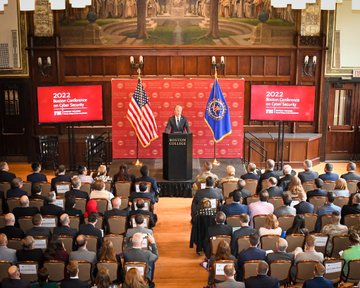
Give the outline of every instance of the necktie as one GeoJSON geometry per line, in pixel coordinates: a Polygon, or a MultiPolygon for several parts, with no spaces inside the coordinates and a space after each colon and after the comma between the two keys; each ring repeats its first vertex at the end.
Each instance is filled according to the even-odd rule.
{"type": "Polygon", "coordinates": [[[178,117],[176,117],[176,123],[178,129],[179,127],[179,125],[180,121],[178,117]]]}

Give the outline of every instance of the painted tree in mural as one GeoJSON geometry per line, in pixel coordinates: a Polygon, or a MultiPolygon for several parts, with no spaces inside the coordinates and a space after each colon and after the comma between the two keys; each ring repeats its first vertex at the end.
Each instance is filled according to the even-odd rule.
{"type": "Polygon", "coordinates": [[[218,14],[219,0],[211,0],[210,5],[210,21],[209,30],[207,34],[208,37],[217,38],[219,38],[218,16],[218,14]]]}
{"type": "Polygon", "coordinates": [[[147,1],[141,0],[137,0],[137,37],[138,39],[142,39],[147,38],[146,23],[146,5],[147,1]]]}

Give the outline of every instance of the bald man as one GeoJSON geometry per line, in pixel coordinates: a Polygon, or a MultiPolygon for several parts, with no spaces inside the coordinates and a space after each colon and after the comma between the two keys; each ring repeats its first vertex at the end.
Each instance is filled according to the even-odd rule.
{"type": "Polygon", "coordinates": [[[277,260],[289,260],[293,262],[294,260],[294,254],[290,253],[287,253],[288,243],[285,239],[281,238],[279,238],[276,243],[276,245],[275,252],[267,254],[267,261],[269,264],[274,261],[277,260]]]}
{"type": "Polygon", "coordinates": [[[30,287],[30,284],[20,279],[20,272],[18,267],[16,266],[10,266],[8,269],[8,278],[3,279],[2,283],[2,288],[26,288],[30,287]]]}
{"type": "Polygon", "coordinates": [[[27,195],[22,195],[24,196],[21,196],[19,201],[20,205],[20,207],[15,207],[12,212],[16,216],[14,217],[18,220],[19,217],[30,216],[32,216],[38,213],[39,213],[39,209],[36,207],[29,207],[29,199],[27,195]]]}
{"type": "Polygon", "coordinates": [[[7,246],[8,242],[7,236],[5,234],[1,233],[0,236],[0,260],[3,261],[8,261],[15,265],[16,261],[17,263],[16,250],[8,248],[7,246]]]}
{"type": "Polygon", "coordinates": [[[260,261],[258,265],[257,270],[257,276],[252,276],[245,280],[245,287],[248,288],[256,288],[263,287],[272,288],[276,288],[280,287],[280,285],[278,279],[267,275],[269,268],[268,264],[264,261],[260,261]]]}
{"type": "Polygon", "coordinates": [[[70,227],[70,219],[68,214],[65,213],[61,215],[59,219],[60,225],[60,226],[54,228],[53,233],[55,235],[66,235],[74,237],[77,235],[77,230],[73,228],[70,227]]]}
{"type": "Polygon", "coordinates": [[[94,264],[96,263],[97,259],[96,253],[87,249],[87,241],[85,235],[79,234],[76,238],[76,242],[78,249],[77,251],[72,251],[69,256],[69,260],[86,261],[91,263],[94,264]]]}
{"type": "Polygon", "coordinates": [[[13,213],[9,213],[4,216],[5,221],[5,227],[4,227],[0,229],[0,233],[4,233],[7,237],[8,238],[17,238],[21,239],[25,236],[23,231],[19,228],[14,226],[15,224],[15,217],[13,213]]]}

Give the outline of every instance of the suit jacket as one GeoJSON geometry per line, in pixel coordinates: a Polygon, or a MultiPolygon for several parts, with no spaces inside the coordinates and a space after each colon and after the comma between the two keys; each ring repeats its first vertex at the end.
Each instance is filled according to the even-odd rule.
{"type": "Polygon", "coordinates": [[[19,188],[12,188],[7,191],[7,198],[21,197],[22,196],[27,195],[27,192],[19,188]]]}
{"type": "Polygon", "coordinates": [[[257,230],[249,226],[244,226],[234,232],[232,236],[231,245],[231,247],[232,255],[237,256],[238,252],[237,238],[241,236],[248,236],[252,234],[257,230]]]}
{"type": "MultiPolygon", "coordinates": [[[[243,265],[245,261],[250,260],[266,260],[266,251],[255,247],[250,247],[240,252],[238,256],[237,267],[237,281],[241,281],[243,278],[243,265]]],[[[256,286],[259,287],[267,287],[265,286],[259,285],[261,286],[256,286]]]]}
{"type": "Polygon", "coordinates": [[[341,174],[341,178],[345,179],[346,181],[351,180],[355,180],[360,181],[360,175],[354,172],[350,172],[346,173],[342,175],[341,174]]]}
{"type": "Polygon", "coordinates": [[[44,258],[43,253],[41,249],[35,249],[27,250],[21,249],[16,251],[16,254],[18,262],[23,261],[34,261],[38,262],[40,268],[41,266],[42,268],[42,262],[43,264],[44,258]]]}
{"type": "Polygon", "coordinates": [[[245,288],[245,284],[242,282],[238,282],[232,279],[229,279],[225,281],[220,283],[216,283],[216,288],[245,288]]]}
{"type": "Polygon", "coordinates": [[[137,192],[133,192],[129,197],[129,201],[132,202],[136,202],[137,197],[138,198],[141,198],[150,199],[150,203],[153,204],[155,203],[154,194],[152,193],[145,193],[137,192]]]}
{"type": "Polygon", "coordinates": [[[89,198],[89,194],[86,192],[82,191],[78,189],[73,189],[71,190],[66,192],[65,195],[65,200],[68,196],[72,195],[76,198],[82,198],[87,200],[88,202],[89,198]]]}
{"type": "Polygon", "coordinates": [[[262,185],[262,181],[270,178],[271,177],[275,177],[276,179],[280,179],[279,178],[278,174],[274,171],[268,170],[264,170],[266,171],[262,174],[261,174],[259,179],[257,188],[257,192],[260,192],[262,185]]]}
{"type": "Polygon", "coordinates": [[[55,177],[51,180],[51,191],[56,191],[55,186],[56,183],[59,182],[71,182],[71,180],[70,176],[66,175],[59,175],[55,177]]]}
{"type": "Polygon", "coordinates": [[[55,227],[53,231],[53,234],[56,235],[66,235],[74,237],[77,235],[77,231],[76,229],[65,226],[61,226],[59,227],[55,227]]]}
{"type": "Polygon", "coordinates": [[[46,204],[40,208],[40,213],[43,215],[53,215],[58,216],[64,212],[62,208],[54,204],[46,204]]]}
{"type": "Polygon", "coordinates": [[[245,180],[250,179],[259,180],[260,178],[260,176],[258,174],[249,172],[245,174],[240,177],[241,179],[245,180]]]}
{"type": "Polygon", "coordinates": [[[293,207],[296,209],[297,214],[314,213],[314,205],[310,203],[305,201],[302,201],[293,207]]]}
{"type": "Polygon", "coordinates": [[[322,189],[315,189],[307,192],[307,195],[308,201],[310,197],[317,196],[327,196],[327,191],[322,189]]]}
{"type": "Polygon", "coordinates": [[[191,133],[188,121],[185,116],[180,116],[180,120],[179,127],[176,125],[176,121],[175,116],[170,116],[172,117],[169,117],[165,131],[168,133],[187,133],[191,133]],[[186,129],[186,132],[185,131],[186,129]]]}
{"type": "Polygon", "coordinates": [[[11,182],[15,177],[16,179],[16,175],[13,173],[5,171],[0,171],[0,182],[11,182]]]}
{"type": "Polygon", "coordinates": [[[219,235],[227,235],[232,236],[232,227],[226,224],[217,224],[215,225],[209,226],[208,229],[205,244],[205,253],[208,258],[210,258],[211,255],[210,238],[211,237],[219,235]]]}
{"type": "Polygon", "coordinates": [[[237,189],[233,191],[229,194],[229,198],[230,197],[232,198],[234,193],[239,192],[240,192],[243,199],[246,200],[246,198],[250,196],[251,194],[252,193],[248,190],[243,188],[244,189],[237,189]]]}
{"type": "Polygon", "coordinates": [[[31,285],[27,282],[19,279],[15,279],[5,278],[2,280],[1,287],[4,288],[12,288],[16,287],[17,288],[29,288],[30,286],[31,285]]]}
{"type": "Polygon", "coordinates": [[[283,191],[287,191],[288,189],[289,184],[291,180],[292,176],[291,174],[286,174],[284,177],[280,178],[277,185],[283,189],[283,191]]]}
{"type": "Polygon", "coordinates": [[[305,288],[330,288],[334,287],[332,282],[329,280],[323,277],[315,277],[312,279],[306,280],[303,285],[302,287],[305,288]]]}
{"type": "Polygon", "coordinates": [[[76,251],[72,251],[69,256],[69,260],[73,260],[84,261],[91,262],[89,263],[95,264],[97,261],[97,257],[95,252],[86,250],[82,248],[80,248],[76,251]]]}
{"type": "Polygon", "coordinates": [[[335,173],[330,172],[326,172],[326,173],[319,175],[320,176],[318,177],[324,181],[335,181],[339,179],[339,175],[335,173]]]}
{"type": "Polygon", "coordinates": [[[139,177],[135,179],[135,182],[142,182],[140,181],[146,182],[150,182],[151,184],[151,192],[154,193],[158,192],[159,189],[156,179],[150,176],[141,176],[143,177],[139,177]]]}
{"type": "Polygon", "coordinates": [[[63,210],[61,214],[60,215],[64,213],[68,214],[70,216],[78,216],[80,221],[80,224],[83,224],[84,222],[84,217],[83,212],[79,209],[73,208],[70,208],[63,210]]]}
{"type": "Polygon", "coordinates": [[[257,276],[252,276],[245,280],[245,284],[246,288],[257,288],[261,287],[274,288],[280,287],[280,283],[279,282],[276,278],[265,275],[259,275],[257,276]]]}
{"type": "Polygon", "coordinates": [[[275,186],[267,188],[267,190],[269,194],[270,197],[279,196],[281,197],[283,192],[283,189],[281,187],[277,186],[275,186]]]}
{"type": "Polygon", "coordinates": [[[249,214],[248,207],[249,206],[238,203],[234,202],[234,203],[224,205],[221,207],[221,211],[223,211],[227,216],[231,215],[248,214],[249,214]]]}
{"type": "Polygon", "coordinates": [[[294,254],[285,252],[275,252],[267,254],[267,261],[269,264],[274,261],[277,260],[290,260],[292,263],[294,260],[294,254]]]}
{"type": "Polygon", "coordinates": [[[79,229],[79,233],[78,234],[88,235],[92,235],[96,236],[98,240],[97,243],[99,249],[101,247],[103,238],[102,239],[102,234],[101,230],[95,227],[91,224],[81,224],[79,229]]]}
{"type": "Polygon", "coordinates": [[[360,214],[360,204],[354,204],[350,205],[344,205],[341,210],[341,224],[344,224],[344,219],[346,215],[351,214],[360,214]]]}
{"type": "Polygon", "coordinates": [[[37,207],[15,207],[12,212],[17,220],[20,217],[28,216],[32,216],[38,213],[39,213],[39,211],[37,207]]]}
{"type": "Polygon", "coordinates": [[[298,178],[299,177],[302,183],[315,180],[317,177],[318,179],[318,173],[310,170],[306,170],[308,171],[299,172],[298,174],[298,178]]]}
{"type": "Polygon", "coordinates": [[[26,236],[34,236],[32,237],[41,236],[45,236],[49,238],[51,237],[52,233],[51,234],[51,229],[47,227],[38,227],[34,226],[34,227],[30,229],[30,230],[26,232],[26,236]]]}
{"type": "Polygon", "coordinates": [[[16,255],[16,250],[8,248],[7,246],[0,246],[0,260],[5,261],[9,261],[13,264],[16,264],[17,260],[16,255]]]}
{"type": "Polygon", "coordinates": [[[221,190],[220,190],[216,188],[207,188],[203,189],[199,189],[195,194],[192,203],[191,211],[192,211],[193,218],[200,206],[200,203],[203,198],[216,199],[218,199],[220,202],[223,201],[223,196],[221,190]]]}
{"type": "Polygon", "coordinates": [[[283,205],[284,206],[281,206],[275,209],[273,214],[277,216],[278,217],[282,216],[283,215],[294,215],[295,217],[296,213],[296,209],[292,207],[283,205]]]}
{"type": "Polygon", "coordinates": [[[22,239],[25,235],[23,231],[19,228],[14,226],[6,226],[0,229],[0,233],[2,233],[6,235],[8,239],[11,238],[17,238],[22,239]]]}
{"type": "Polygon", "coordinates": [[[39,182],[47,182],[47,178],[46,175],[45,175],[41,173],[33,173],[28,175],[27,176],[27,181],[30,182],[34,183],[39,182]]]}
{"type": "Polygon", "coordinates": [[[89,288],[90,286],[89,284],[78,279],[69,279],[61,281],[60,287],[63,288],[89,288]]]}
{"type": "Polygon", "coordinates": [[[133,210],[135,211],[130,211],[129,215],[129,219],[132,215],[140,214],[145,215],[149,215],[150,217],[149,224],[149,228],[151,228],[155,226],[156,224],[155,218],[153,213],[149,211],[145,210],[133,210]]]}

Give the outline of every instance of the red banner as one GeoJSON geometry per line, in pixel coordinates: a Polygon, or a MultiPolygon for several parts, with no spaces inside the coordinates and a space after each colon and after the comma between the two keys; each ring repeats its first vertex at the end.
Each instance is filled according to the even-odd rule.
{"type": "MultiPolygon", "coordinates": [[[[147,148],[143,148],[139,144],[139,158],[162,158],[162,133],[165,129],[169,117],[173,115],[175,106],[179,105],[183,106],[183,115],[188,119],[193,135],[193,158],[214,158],[214,141],[210,130],[207,126],[204,119],[206,104],[208,98],[214,81],[213,79],[143,79],[142,82],[149,99],[152,110],[155,116],[159,131],[160,137],[156,140],[147,148]]],[[[134,131],[126,117],[126,113],[137,84],[137,79],[130,80],[112,79],[112,126],[113,148],[113,158],[136,158],[136,136],[134,131]]],[[[237,158],[242,157],[243,151],[243,139],[244,83],[244,79],[219,79],[219,83],[230,110],[230,114],[232,125],[232,134],[220,142],[216,146],[216,158],[237,158]]]]}

